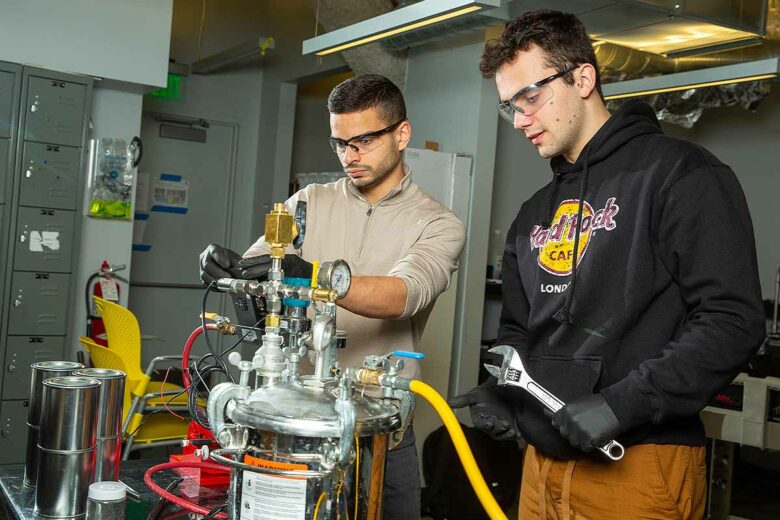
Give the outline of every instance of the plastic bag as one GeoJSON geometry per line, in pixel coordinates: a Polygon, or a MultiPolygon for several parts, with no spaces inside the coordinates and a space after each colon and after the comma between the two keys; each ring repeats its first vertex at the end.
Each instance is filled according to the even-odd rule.
{"type": "Polygon", "coordinates": [[[126,140],[117,138],[92,139],[90,143],[89,208],[88,215],[92,217],[131,220],[133,216],[133,207],[132,194],[137,165],[140,160],[140,139],[134,138],[129,145],[126,140]]]}

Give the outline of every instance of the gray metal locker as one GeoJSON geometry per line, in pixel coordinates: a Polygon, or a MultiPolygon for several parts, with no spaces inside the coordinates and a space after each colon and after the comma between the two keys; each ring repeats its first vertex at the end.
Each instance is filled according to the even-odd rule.
{"type": "Polygon", "coordinates": [[[24,148],[21,171],[20,205],[29,206],[75,210],[78,196],[78,186],[80,166],[81,149],[57,145],[37,143],[25,143],[24,148]]]}
{"type": "Polygon", "coordinates": [[[9,174],[10,174],[10,170],[8,168],[8,161],[10,150],[10,143],[8,139],[0,138],[0,204],[6,203],[5,199],[6,185],[11,185],[9,174]]]}
{"type": "Polygon", "coordinates": [[[24,140],[72,146],[80,146],[82,142],[86,89],[86,85],[57,80],[30,76],[29,81],[26,108],[26,122],[24,130],[24,140]]]}
{"type": "Polygon", "coordinates": [[[23,463],[25,458],[27,443],[27,417],[29,404],[29,400],[17,401],[6,401],[4,400],[0,406],[0,464],[23,463]]]}
{"type": "Polygon", "coordinates": [[[8,330],[8,335],[66,335],[66,321],[69,293],[70,275],[53,273],[37,272],[15,272],[12,279],[10,299],[8,330]]]}
{"type": "Polygon", "coordinates": [[[71,272],[72,254],[74,236],[75,211],[19,207],[15,240],[14,271],[71,272]]]}
{"type": "Polygon", "coordinates": [[[4,399],[28,399],[31,376],[31,365],[38,362],[62,359],[62,355],[64,344],[64,337],[50,336],[9,336],[7,341],[2,391],[4,399]]]}
{"type": "Polygon", "coordinates": [[[11,134],[10,127],[13,110],[13,91],[15,75],[9,72],[0,71],[0,137],[5,138],[9,138],[11,134]]]}

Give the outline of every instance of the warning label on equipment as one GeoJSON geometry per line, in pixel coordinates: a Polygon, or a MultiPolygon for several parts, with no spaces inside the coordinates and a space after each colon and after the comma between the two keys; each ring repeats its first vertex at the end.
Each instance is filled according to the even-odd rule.
{"type": "Polygon", "coordinates": [[[278,477],[245,471],[243,477],[240,520],[305,520],[306,500],[306,480],[278,477]]]}

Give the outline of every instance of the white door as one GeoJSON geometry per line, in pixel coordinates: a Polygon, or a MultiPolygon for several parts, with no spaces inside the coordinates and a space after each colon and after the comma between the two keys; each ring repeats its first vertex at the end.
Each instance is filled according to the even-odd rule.
{"type": "MultiPolygon", "coordinates": [[[[169,206],[159,205],[155,209],[153,199],[149,199],[151,208],[142,239],[145,248],[134,247],[132,266],[129,307],[138,318],[142,335],[157,338],[144,341],[142,352],[144,365],[155,355],[180,353],[190,332],[199,325],[199,317],[204,290],[199,279],[198,256],[209,241],[229,243],[231,206],[233,196],[237,125],[144,112],[141,133],[145,152],[138,171],[149,173],[151,191],[157,178],[186,181],[188,188],[186,208],[173,209],[169,206]]],[[[207,311],[225,312],[225,298],[213,292],[209,296],[207,311]]]]}

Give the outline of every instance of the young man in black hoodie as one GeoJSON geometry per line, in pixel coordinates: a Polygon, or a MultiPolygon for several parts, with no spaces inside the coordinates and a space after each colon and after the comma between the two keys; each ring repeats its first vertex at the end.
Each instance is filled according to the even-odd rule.
{"type": "Polygon", "coordinates": [[[705,149],[664,135],[650,106],[631,100],[610,116],[601,97],[597,61],[584,27],[574,15],[540,10],[517,17],[498,40],[487,44],[479,66],[484,77],[495,77],[500,99],[499,112],[552,163],[553,180],[523,204],[507,235],[503,264],[503,303],[498,340],[517,349],[531,377],[568,404],[549,417],[538,402],[520,389],[486,384],[452,400],[455,407],[470,405],[475,425],[498,437],[513,437],[516,430],[527,440],[519,518],[660,519],[702,517],[705,508],[705,435],[698,413],[718,390],[729,383],[763,339],[765,332],[752,226],[742,190],[733,172],[705,149]],[[594,450],[615,438],[627,448],[623,459],[613,463],[594,450]]]}

